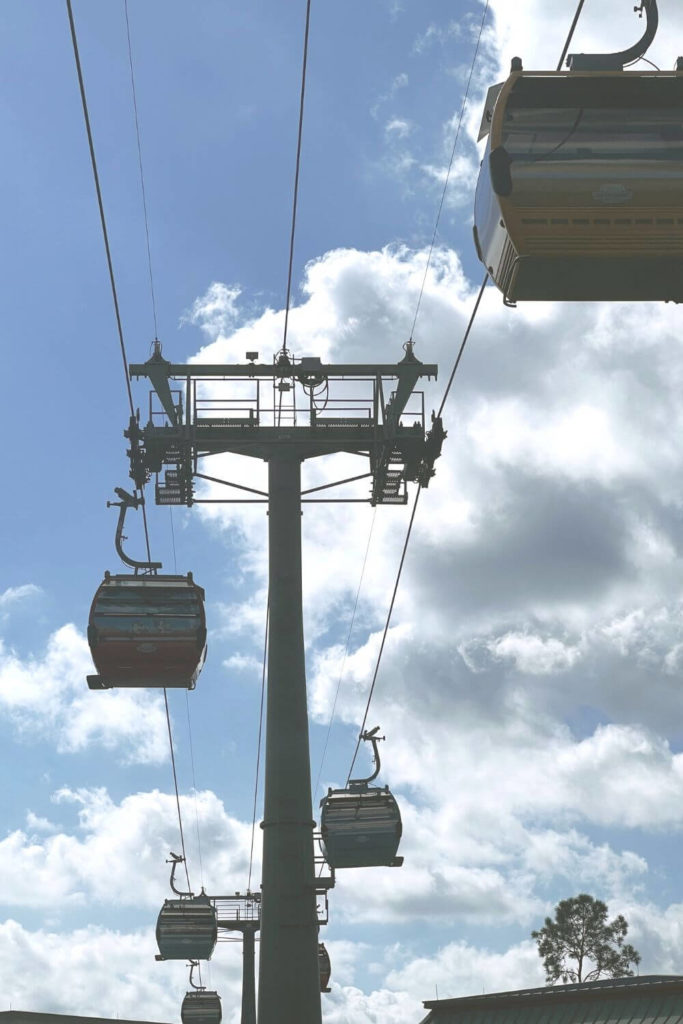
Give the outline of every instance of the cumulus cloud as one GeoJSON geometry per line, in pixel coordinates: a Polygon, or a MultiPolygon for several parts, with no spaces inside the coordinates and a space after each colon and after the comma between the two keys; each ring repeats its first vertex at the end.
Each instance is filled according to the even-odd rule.
{"type": "Polygon", "coordinates": [[[4,612],[20,601],[39,595],[43,591],[40,587],[34,584],[25,584],[15,587],[10,587],[0,594],[0,612],[4,612]]]}
{"type": "Polygon", "coordinates": [[[385,124],[385,132],[387,136],[392,136],[401,139],[407,138],[411,133],[413,127],[408,120],[397,118],[393,118],[385,124]]]}
{"type": "Polygon", "coordinates": [[[463,30],[461,21],[452,21],[444,26],[434,22],[430,23],[426,29],[418,35],[413,44],[413,52],[420,54],[437,45],[452,44],[453,40],[461,37],[463,30]]]}
{"type": "MultiPolygon", "coordinates": [[[[55,805],[77,809],[77,828],[68,831],[56,823],[28,814],[26,830],[14,830],[0,840],[0,873],[4,881],[1,903],[8,907],[49,907],[53,916],[72,906],[88,906],[95,921],[103,906],[118,907],[124,906],[157,910],[169,895],[167,855],[179,845],[175,796],[157,791],[132,794],[115,803],[104,788],[74,790],[63,787],[52,796],[55,805]]],[[[221,801],[210,790],[180,797],[181,813],[185,822],[190,880],[197,892],[203,883],[212,892],[235,891],[245,884],[249,864],[250,827],[227,814],[221,801]],[[200,860],[204,878],[198,877],[200,860]]],[[[177,881],[183,884],[182,869],[177,881]]]]}
{"type": "Polygon", "coordinates": [[[206,333],[211,336],[221,333],[225,333],[235,326],[239,316],[238,300],[243,291],[239,285],[228,286],[220,282],[213,282],[202,296],[197,298],[189,311],[185,313],[181,319],[181,324],[190,324],[198,326],[206,333]]]}
{"type": "Polygon", "coordinates": [[[73,624],[62,627],[50,636],[44,655],[23,658],[3,644],[0,648],[0,714],[8,718],[28,743],[49,737],[60,752],[73,752],[96,746],[119,751],[126,761],[144,763],[162,762],[169,755],[163,699],[145,690],[116,690],[93,694],[87,689],[86,676],[93,669],[86,640],[73,624]]]}
{"type": "MultiPolygon", "coordinates": [[[[682,829],[683,765],[674,737],[683,698],[675,682],[683,648],[680,583],[681,521],[676,483],[681,473],[679,383],[683,372],[672,309],[623,306],[567,309],[544,305],[508,311],[493,288],[487,293],[446,410],[448,436],[435,478],[421,501],[370,713],[388,735],[382,776],[398,795],[404,822],[403,869],[370,871],[372,885],[360,887],[353,872],[339,872],[333,899],[335,918],[343,927],[438,924],[461,934],[471,924],[531,930],[551,908],[547,894],[591,890],[615,906],[647,907],[653,878],[641,836],[682,829]]],[[[362,719],[407,522],[407,509],[377,509],[349,649],[346,643],[372,517],[367,509],[317,506],[304,509],[304,585],[311,710],[316,722],[327,723],[341,678],[336,719],[354,726],[362,719]]],[[[310,264],[289,323],[294,351],[332,360],[397,359],[424,272],[425,254],[403,248],[370,253],[339,249],[310,264]]],[[[426,386],[426,408],[437,405],[445,376],[470,313],[474,292],[453,252],[439,251],[427,279],[417,330],[419,358],[441,363],[441,381],[426,386]]],[[[433,971],[441,994],[542,983],[534,949],[528,944],[484,955],[458,940],[433,971]]],[[[206,519],[243,537],[246,600],[230,612],[231,627],[257,659],[262,640],[266,561],[261,518],[249,510],[211,506],[206,519]]],[[[345,977],[326,1004],[336,1020],[351,1014],[406,1014],[407,1000],[429,995],[416,968],[413,995],[392,974],[391,998],[345,977]]],[[[283,314],[271,310],[205,350],[216,361],[235,347],[269,338],[283,314]]],[[[306,486],[317,486],[353,470],[321,460],[306,467],[306,486]]],[[[342,781],[323,767],[323,788],[342,781]]],[[[668,962],[649,939],[655,962],[668,962]]]]}
{"type": "MultiPolygon", "coordinates": [[[[179,1019],[181,1002],[187,988],[187,969],[182,962],[154,963],[156,948],[153,929],[122,931],[90,926],[62,932],[46,929],[28,930],[12,918],[0,923],[0,982],[6,1002],[22,1011],[154,1021],[179,1019]]],[[[241,984],[241,966],[236,956],[227,956],[209,968],[224,1000],[224,1019],[227,1024],[237,1024],[241,984]]]]}
{"type": "MultiPolygon", "coordinates": [[[[668,440],[681,430],[674,317],[667,308],[613,307],[593,320],[585,308],[573,309],[569,320],[560,307],[504,309],[493,289],[486,298],[446,412],[449,436],[432,485],[423,497],[399,594],[387,657],[415,647],[414,633],[400,629],[418,613],[423,642],[418,657],[432,649],[443,667],[455,666],[461,696],[483,671],[499,691],[526,691],[551,712],[575,699],[590,697],[590,704],[608,717],[640,714],[643,724],[659,727],[681,704],[671,680],[679,654],[679,552],[682,540],[674,482],[681,462],[680,450],[668,440]],[[636,677],[645,670],[660,699],[642,707],[636,677]],[[560,673],[568,678],[560,689],[539,685],[544,676],[560,673]]],[[[304,301],[291,312],[290,333],[295,351],[329,359],[398,358],[423,276],[426,253],[387,249],[377,254],[338,249],[309,265],[303,285],[304,301]]],[[[305,605],[314,669],[313,706],[322,716],[340,663],[350,600],[356,593],[370,517],[365,509],[318,506],[304,510],[305,605]],[[331,616],[341,628],[329,634],[331,616]]],[[[394,577],[406,524],[405,509],[379,509],[361,591],[357,629],[348,663],[351,690],[369,676],[377,646],[374,636],[388,607],[387,582],[394,577]]],[[[418,323],[418,355],[440,361],[444,374],[471,308],[472,294],[455,254],[440,250],[428,275],[418,323]]],[[[265,568],[262,518],[249,510],[211,506],[203,515],[245,538],[243,565],[251,595],[230,613],[230,628],[262,635],[265,568]]],[[[270,336],[282,313],[268,311],[228,338],[219,337],[203,354],[214,360],[226,357],[237,343],[254,347],[270,336]]],[[[318,460],[305,467],[306,486],[317,486],[351,470],[339,461],[318,460]]],[[[447,686],[431,701],[422,690],[415,713],[429,723],[447,686]]],[[[426,386],[426,408],[438,404],[441,383],[426,386]]],[[[239,459],[228,465],[237,480],[239,459]]],[[[420,674],[419,658],[410,667],[420,674]]]]}
{"type": "MultiPolygon", "coordinates": [[[[448,438],[433,481],[421,500],[371,710],[388,735],[382,780],[390,781],[404,813],[403,869],[369,871],[361,887],[353,872],[339,872],[333,903],[342,926],[442,927],[458,934],[430,956],[405,944],[373,957],[382,988],[359,979],[353,948],[340,948],[340,970],[326,1003],[329,1022],[417,1020],[420,1002],[438,985],[441,997],[544,983],[533,943],[517,941],[506,950],[475,947],[461,937],[470,925],[528,933],[559,898],[585,888],[608,900],[611,912],[626,912],[650,970],[674,970],[681,951],[681,905],[654,906],[650,837],[678,833],[683,825],[683,770],[679,726],[683,695],[677,681],[683,657],[681,566],[683,527],[680,502],[683,363],[676,310],[660,305],[521,304],[513,313],[489,287],[445,411],[448,438]]],[[[407,523],[407,509],[378,509],[349,648],[346,641],[373,515],[364,507],[306,506],[304,518],[304,596],[313,720],[326,724],[341,676],[336,720],[354,727],[361,720],[407,523]]],[[[292,351],[332,361],[398,360],[412,323],[426,267],[426,250],[390,247],[377,252],[336,249],[308,263],[288,325],[292,351]]],[[[507,73],[510,56],[520,53],[527,67],[554,67],[565,35],[566,7],[529,0],[522,9],[494,0],[456,165],[454,203],[469,201],[477,167],[473,142],[484,88],[507,73]]],[[[456,252],[437,249],[427,276],[415,334],[418,358],[440,362],[440,382],[425,385],[425,408],[437,407],[477,291],[456,252]]],[[[252,670],[259,663],[266,589],[265,517],[252,509],[211,506],[201,511],[209,528],[228,532],[239,553],[242,592],[224,615],[224,626],[241,645],[230,666],[252,670]]],[[[205,326],[207,343],[197,359],[239,361],[250,348],[269,358],[282,341],[282,309],[240,315],[238,285],[214,285],[192,310],[193,322],[205,326]]],[[[413,78],[400,74],[372,108],[395,168],[408,179],[442,187],[458,109],[444,118],[439,148],[427,158],[412,151],[413,120],[397,106],[413,78]]],[[[573,49],[605,49],[604,23],[616,26],[609,46],[629,45],[642,27],[620,0],[607,0],[600,10],[584,12],[573,49]]],[[[305,466],[306,488],[357,472],[354,461],[342,456],[305,466]]],[[[244,478],[239,458],[215,458],[215,475],[265,488],[265,469],[250,465],[244,478]]],[[[451,29],[427,25],[415,53],[435,48],[451,29]]],[[[336,782],[337,766],[323,769],[323,782],[336,782]]],[[[669,28],[683,27],[683,14],[672,12],[669,28]]]]}

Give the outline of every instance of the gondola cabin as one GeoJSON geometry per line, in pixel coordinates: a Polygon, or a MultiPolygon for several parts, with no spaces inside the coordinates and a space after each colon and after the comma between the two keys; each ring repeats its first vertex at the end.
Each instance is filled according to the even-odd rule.
{"type": "Polygon", "coordinates": [[[183,1000],[181,1008],[181,1018],[182,1024],[221,1024],[222,1016],[221,1000],[216,991],[188,991],[183,1000]]]}
{"type": "Polygon", "coordinates": [[[198,896],[166,900],[157,919],[156,935],[159,951],[158,960],[210,960],[217,941],[217,918],[215,909],[208,896],[202,894],[198,896]]]}
{"type": "Polygon", "coordinates": [[[514,70],[505,83],[489,90],[480,138],[489,135],[476,190],[474,232],[476,251],[509,305],[519,300],[648,300],[683,301],[683,71],[590,71],[548,72],[514,70]]]}
{"type": "Polygon", "coordinates": [[[106,574],[96,593],[91,607],[88,628],[88,641],[98,675],[88,677],[88,684],[93,690],[117,687],[171,687],[193,689],[206,656],[206,627],[203,589],[193,582],[192,576],[106,574]]]}
{"type": "Polygon", "coordinates": [[[328,864],[334,868],[345,868],[375,866],[401,866],[404,858],[396,856],[402,832],[401,818],[397,802],[387,787],[381,788],[361,784],[356,786],[352,784],[346,789],[330,790],[321,802],[321,832],[323,853],[328,864]]]}
{"type": "Polygon", "coordinates": [[[318,956],[320,980],[320,987],[321,993],[330,993],[329,983],[331,976],[331,963],[329,954],[323,942],[318,944],[318,956]]]}

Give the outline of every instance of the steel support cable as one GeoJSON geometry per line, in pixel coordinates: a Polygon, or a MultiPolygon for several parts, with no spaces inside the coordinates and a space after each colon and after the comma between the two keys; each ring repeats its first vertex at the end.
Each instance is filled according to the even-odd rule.
{"type": "Polygon", "coordinates": [[[392,615],[407,551],[420,495],[422,487],[418,484],[400,561],[382,638],[368,698],[364,715],[354,753],[347,777],[346,786],[348,786],[360,745],[367,720],[385,644],[388,633],[392,615]]]}
{"type": "Polygon", "coordinates": [[[138,159],[146,241],[149,279],[154,328],[154,339],[158,339],[157,313],[153,275],[145,183],[142,156],[141,141],[134,70],[128,8],[128,0],[124,0],[124,6],[131,85],[137,145],[138,159]]]}
{"type": "MultiPolygon", "coordinates": [[[[126,25],[128,56],[129,62],[137,148],[146,243],[151,302],[154,328],[154,339],[158,339],[157,314],[153,275],[147,206],[140,132],[131,37],[128,10],[128,0],[124,0],[124,9],[126,25]]],[[[148,560],[151,561],[151,555],[146,510],[143,502],[142,510],[148,560]]]]}
{"type": "MultiPolygon", "coordinates": [[[[418,484],[414,503],[406,535],[390,604],[374,671],[365,711],[350,768],[348,773],[346,785],[348,785],[359,750],[363,732],[366,724],[378,674],[395,602],[420,495],[422,488],[418,484]]],[[[482,283],[450,375],[437,415],[441,416],[459,366],[479,308],[489,277],[487,272],[482,283]]]]}
{"type": "MultiPolygon", "coordinates": [[[[131,418],[135,415],[134,405],[128,369],[128,363],[110,245],[91,126],[71,0],[66,0],[66,4],[87,137],[108,269],[127,393],[131,418]]],[[[166,688],[164,688],[164,699],[179,826],[182,851],[188,888],[191,891],[186,855],[175,760],[169,709],[166,688]]],[[[140,488],[144,500],[141,505],[147,557],[151,561],[150,539],[144,499],[144,489],[140,488]]]]}
{"type": "Polygon", "coordinates": [[[169,708],[166,688],[164,688],[164,699],[171,757],[175,793],[179,826],[182,853],[187,883],[188,887],[188,891],[192,892],[190,881],[186,855],[185,843],[179,795],[176,766],[173,743],[169,708]]]}
{"type": "Polygon", "coordinates": [[[450,375],[437,413],[437,417],[441,416],[447,400],[467,342],[471,332],[489,277],[488,271],[484,277],[471,315],[450,375]]]}
{"type": "Polygon", "coordinates": [[[268,647],[269,627],[269,594],[267,604],[264,640],[260,708],[256,763],[251,839],[247,892],[251,892],[251,883],[253,864],[253,858],[255,839],[256,815],[260,768],[263,724],[263,717],[268,647]]]}
{"type": "Polygon", "coordinates": [[[200,870],[200,882],[203,888],[204,884],[203,863],[199,822],[196,780],[195,769],[190,709],[189,694],[187,690],[185,691],[189,746],[191,767],[192,782],[194,798],[195,820],[199,864],[200,870]]]}
{"type": "Polygon", "coordinates": [[[585,0],[579,0],[576,12],[565,43],[563,50],[556,69],[558,72],[562,70],[562,66],[566,56],[585,2],[585,0]]]}
{"type": "MultiPolygon", "coordinates": [[[[440,220],[444,204],[469,93],[478,55],[490,1],[486,0],[459,117],[445,182],[438,210],[424,274],[410,334],[410,341],[412,341],[435,245],[440,220]]],[[[348,785],[358,753],[368,716],[391,619],[416,512],[422,485],[418,485],[412,511],[386,621],[364,715],[347,779],[348,785]]],[[[468,339],[489,277],[486,273],[459,350],[437,415],[441,416],[468,339]]]]}
{"type": "Polygon", "coordinates": [[[376,506],[373,513],[358,586],[347,636],[345,648],[327,730],[316,781],[313,793],[317,792],[324,764],[339,695],[344,673],[360,595],[372,539],[376,516],[376,506]]]}
{"type": "MultiPolygon", "coordinates": [[[[84,119],[99,212],[115,315],[121,355],[123,364],[126,388],[131,418],[135,415],[134,405],[128,369],[128,363],[117,291],[103,201],[93,139],[74,19],[71,0],[66,0],[66,4],[84,119]]],[[[143,524],[148,561],[151,561],[150,542],[144,499],[142,504],[143,524]]],[[[140,489],[144,497],[144,489],[140,489]]]]}
{"type": "Polygon", "coordinates": [[[134,406],[128,370],[128,365],[113,266],[99,177],[95,153],[78,45],[72,7],[71,0],[66,0],[67,9],[80,93],[96,192],[107,262],[120,346],[124,369],[131,416],[134,416],[134,406]]]}
{"type": "Polygon", "coordinates": [[[412,343],[417,320],[419,313],[434,250],[441,216],[450,179],[456,151],[473,76],[480,47],[481,40],[489,6],[489,0],[486,0],[485,8],[483,13],[461,108],[444,185],[438,209],[432,238],[429,250],[421,287],[418,298],[409,339],[412,343]]]}
{"type": "MultiPolygon", "coordinates": [[[[409,524],[386,622],[363,719],[346,783],[348,785],[361,743],[373,695],[386,638],[390,623],[401,574],[421,490],[419,484],[409,524]]],[[[490,275],[486,271],[467,327],[449,378],[437,415],[441,416],[447,400],[482,299],[490,275]]],[[[557,70],[561,70],[562,63],[565,57],[578,22],[585,0],[579,0],[577,9],[566,40],[557,70]]],[[[436,232],[435,228],[434,238],[430,250],[413,326],[414,330],[431,257],[436,232]]],[[[437,228],[445,194],[445,188],[437,219],[437,228]]],[[[478,49],[483,29],[483,18],[477,45],[478,49]]],[[[484,17],[488,8],[488,0],[487,1],[484,17]]]]}
{"type": "Polygon", "coordinates": [[[294,247],[296,226],[302,141],[306,81],[311,5],[311,0],[307,0],[302,67],[298,129],[294,189],[290,238],[288,271],[282,351],[286,351],[293,270],[294,247]]]}

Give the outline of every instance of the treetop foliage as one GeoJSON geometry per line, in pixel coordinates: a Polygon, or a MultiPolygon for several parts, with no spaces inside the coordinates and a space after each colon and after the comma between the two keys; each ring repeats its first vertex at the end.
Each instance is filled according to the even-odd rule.
{"type": "Polygon", "coordinates": [[[629,924],[621,914],[608,923],[607,919],[608,909],[606,904],[585,893],[577,896],[560,901],[556,907],[554,920],[546,916],[543,928],[531,933],[537,944],[546,974],[546,983],[551,985],[560,980],[564,983],[595,981],[602,977],[611,978],[634,976],[630,965],[637,965],[642,958],[632,945],[624,943],[629,924]]]}

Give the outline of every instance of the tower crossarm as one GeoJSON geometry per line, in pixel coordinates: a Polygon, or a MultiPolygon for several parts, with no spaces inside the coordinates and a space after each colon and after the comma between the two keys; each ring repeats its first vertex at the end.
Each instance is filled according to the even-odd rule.
{"type": "Polygon", "coordinates": [[[438,365],[405,360],[395,364],[324,364],[318,360],[312,359],[282,364],[173,364],[165,360],[153,358],[142,364],[130,364],[129,371],[131,379],[146,377],[153,383],[162,379],[211,378],[285,379],[294,378],[306,384],[308,378],[319,377],[325,379],[362,378],[372,377],[405,379],[425,377],[437,379],[438,365]]]}
{"type": "Polygon", "coordinates": [[[258,893],[243,894],[237,893],[231,896],[214,896],[210,897],[212,903],[215,908],[218,928],[230,931],[258,930],[260,926],[261,901],[258,893]]]}
{"type": "Polygon", "coordinates": [[[294,358],[281,353],[273,363],[217,364],[175,364],[165,360],[157,349],[147,362],[130,366],[130,378],[147,378],[152,386],[147,424],[135,427],[135,443],[131,443],[131,473],[137,481],[156,473],[156,503],[192,505],[196,500],[192,481],[207,474],[198,463],[209,456],[229,453],[269,461],[276,451],[288,450],[300,461],[341,452],[368,457],[373,486],[367,500],[374,504],[404,504],[407,499],[406,483],[427,475],[424,465],[429,453],[425,435],[424,395],[414,389],[422,378],[436,379],[438,366],[420,362],[408,344],[405,357],[396,364],[323,363],[318,357],[294,358]]]}

